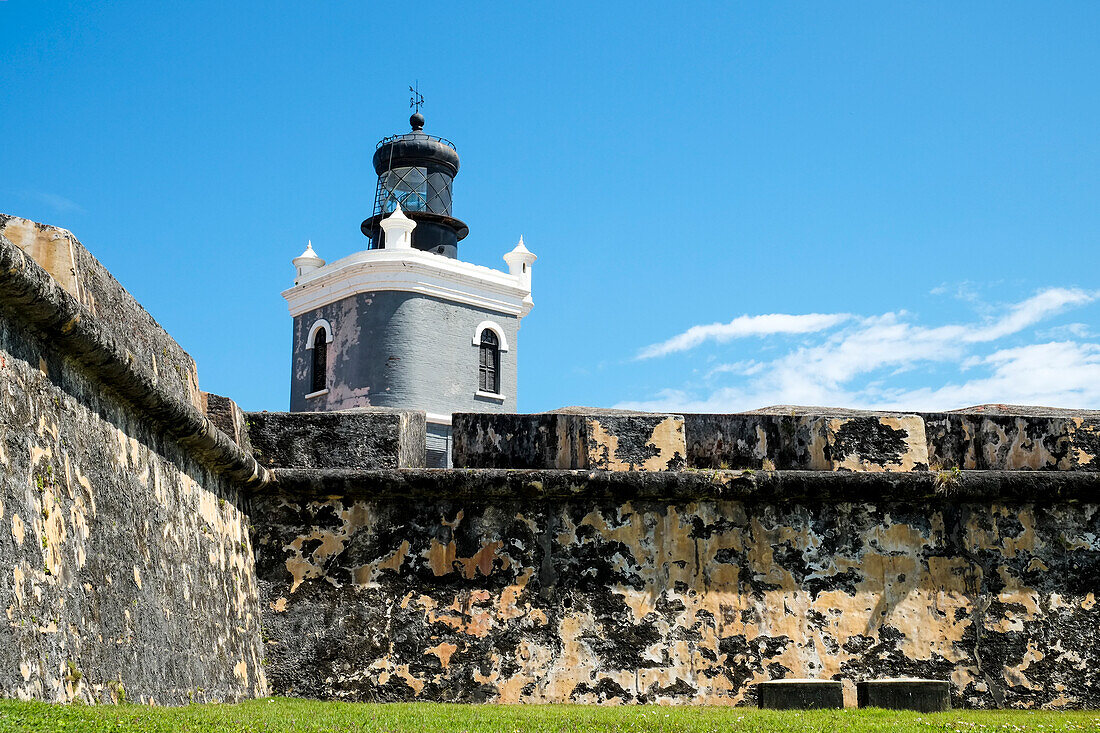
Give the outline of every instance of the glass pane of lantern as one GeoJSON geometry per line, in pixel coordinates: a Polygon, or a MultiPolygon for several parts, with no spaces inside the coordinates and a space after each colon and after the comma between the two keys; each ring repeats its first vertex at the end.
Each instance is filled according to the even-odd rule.
{"type": "Polygon", "coordinates": [[[427,178],[427,210],[436,213],[450,215],[451,211],[451,178],[441,173],[430,173],[427,178]]]}
{"type": "Polygon", "coordinates": [[[395,168],[385,174],[384,185],[387,191],[386,211],[392,211],[394,207],[394,201],[400,202],[403,209],[416,211],[425,210],[427,203],[427,174],[425,168],[410,167],[412,168],[395,168]]]}

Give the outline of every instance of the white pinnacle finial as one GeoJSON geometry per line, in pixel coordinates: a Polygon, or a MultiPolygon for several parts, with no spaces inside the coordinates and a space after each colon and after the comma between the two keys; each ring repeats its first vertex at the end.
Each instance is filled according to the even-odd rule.
{"type": "MultiPolygon", "coordinates": [[[[530,292],[531,288],[531,267],[537,257],[527,249],[521,236],[515,248],[503,256],[509,268],[510,274],[516,278],[519,285],[530,292]]],[[[529,294],[526,299],[531,299],[529,294]]]]}
{"type": "Polygon", "coordinates": [[[412,249],[411,234],[417,223],[405,215],[399,204],[396,201],[394,211],[379,223],[384,233],[384,249],[412,249]]]}
{"type": "Polygon", "coordinates": [[[313,249],[311,240],[307,240],[307,248],[301,255],[293,259],[292,264],[296,267],[297,273],[295,283],[296,285],[302,276],[325,265],[325,260],[319,257],[313,249]]]}

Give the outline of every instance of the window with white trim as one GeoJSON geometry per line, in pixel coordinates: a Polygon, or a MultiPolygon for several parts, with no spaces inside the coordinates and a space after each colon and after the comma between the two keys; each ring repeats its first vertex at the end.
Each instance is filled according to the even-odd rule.
{"type": "Polygon", "coordinates": [[[328,335],[324,327],[316,330],[312,344],[311,393],[318,392],[326,389],[327,381],[327,353],[328,335]]]}
{"type": "Polygon", "coordinates": [[[500,341],[495,332],[486,328],[482,330],[479,348],[479,390],[495,394],[500,394],[500,341]]]}

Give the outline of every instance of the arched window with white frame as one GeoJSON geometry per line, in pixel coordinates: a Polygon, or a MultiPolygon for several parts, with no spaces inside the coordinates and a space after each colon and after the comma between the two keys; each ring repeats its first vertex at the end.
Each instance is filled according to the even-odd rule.
{"type": "Polygon", "coordinates": [[[478,384],[477,393],[495,396],[501,394],[502,380],[501,353],[508,351],[508,343],[503,329],[497,323],[490,321],[482,321],[475,330],[473,337],[473,345],[478,348],[478,384]]]}
{"type": "Polygon", "coordinates": [[[486,329],[482,333],[479,348],[479,390],[485,392],[496,394],[500,394],[500,340],[492,330],[486,329]]]}
{"type": "Polygon", "coordinates": [[[311,352],[310,387],[307,396],[319,394],[327,390],[328,370],[328,345],[332,340],[332,329],[327,320],[321,319],[313,324],[307,337],[306,348],[311,352]]]}

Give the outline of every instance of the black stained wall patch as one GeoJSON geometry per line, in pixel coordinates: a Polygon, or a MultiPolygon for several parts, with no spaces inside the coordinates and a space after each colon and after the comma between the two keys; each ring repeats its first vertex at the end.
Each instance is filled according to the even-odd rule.
{"type": "Polygon", "coordinates": [[[906,439],[908,435],[906,430],[893,428],[883,423],[880,418],[849,418],[837,431],[831,446],[826,449],[832,452],[831,458],[839,462],[850,456],[856,456],[878,465],[897,464],[901,463],[907,451],[906,439]]]}

